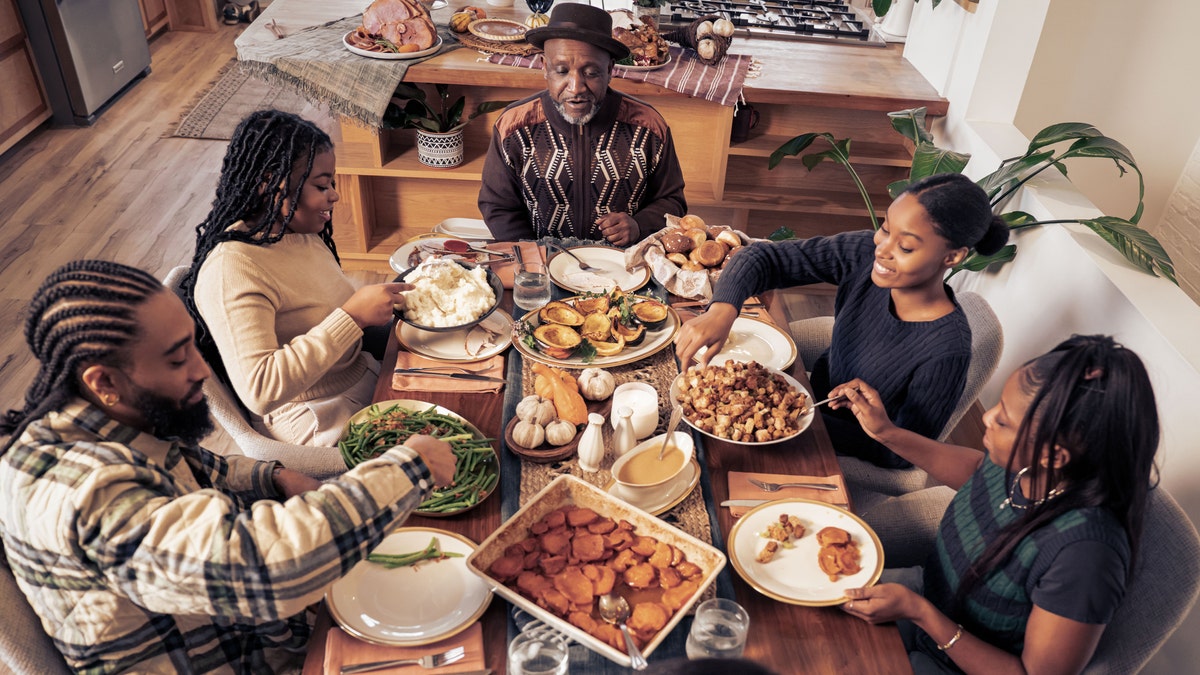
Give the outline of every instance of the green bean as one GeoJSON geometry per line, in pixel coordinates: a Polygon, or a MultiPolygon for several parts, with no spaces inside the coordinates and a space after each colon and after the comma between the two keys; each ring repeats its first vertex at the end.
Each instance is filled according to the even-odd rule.
{"type": "Polygon", "coordinates": [[[432,559],[441,559],[455,557],[462,557],[462,553],[450,552],[445,552],[440,549],[440,541],[434,536],[429,544],[424,550],[403,554],[390,554],[372,553],[368,555],[368,561],[382,565],[390,569],[398,567],[414,565],[422,561],[432,559]]]}

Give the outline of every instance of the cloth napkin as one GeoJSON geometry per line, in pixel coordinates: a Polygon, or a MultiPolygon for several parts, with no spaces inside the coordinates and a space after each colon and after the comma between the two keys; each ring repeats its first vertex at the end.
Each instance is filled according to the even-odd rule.
{"type": "MultiPolygon", "coordinates": [[[[399,391],[451,391],[474,392],[498,392],[505,383],[479,380],[394,373],[392,380],[392,389],[399,391]]],[[[505,362],[503,354],[498,354],[488,359],[469,363],[465,367],[473,371],[479,371],[483,375],[502,378],[505,376],[505,362]]],[[[442,361],[431,359],[402,350],[397,352],[396,368],[423,368],[452,365],[442,361]]]]}
{"type": "Polygon", "coordinates": [[[433,675],[467,672],[486,668],[481,623],[475,622],[466,631],[434,643],[415,647],[401,647],[377,645],[355,638],[336,626],[329,630],[326,641],[324,672],[328,675],[337,675],[342,666],[363,663],[409,658],[418,658],[425,655],[440,653],[459,646],[465,647],[466,653],[464,658],[451,664],[435,669],[425,669],[415,664],[370,672],[385,675],[389,673],[411,675],[418,673],[433,675]]]}
{"type": "MultiPolygon", "coordinates": [[[[842,476],[831,476],[825,477],[817,476],[753,473],[730,471],[728,476],[729,499],[771,499],[804,498],[828,503],[845,508],[848,504],[848,494],[842,476]],[[782,483],[787,482],[801,482],[820,483],[837,485],[840,489],[832,491],[803,488],[784,488],[772,493],[766,492],[754,486],[748,482],[749,477],[768,482],[782,483]]],[[[751,507],[730,507],[730,514],[736,518],[746,513],[751,507]]]]}
{"type": "MultiPolygon", "coordinates": [[[[654,70],[632,70],[616,65],[614,72],[616,76],[633,81],[650,83],[690,96],[715,102],[727,106],[735,106],[741,95],[745,80],[752,64],[752,56],[743,54],[729,54],[714,66],[707,66],[700,60],[692,49],[670,46],[671,62],[664,67],[654,70]]],[[[541,69],[543,65],[543,58],[541,54],[530,57],[509,54],[493,54],[488,57],[488,62],[502,65],[541,69]]]]}
{"type": "MultiPolygon", "coordinates": [[[[497,242],[486,245],[487,249],[506,254],[511,253],[515,247],[520,247],[524,260],[528,262],[537,261],[545,261],[544,249],[533,241],[524,241],[520,242],[497,242]]],[[[491,270],[501,279],[504,288],[509,289],[513,288],[514,276],[517,270],[517,264],[515,259],[510,263],[493,265],[491,270]]]]}

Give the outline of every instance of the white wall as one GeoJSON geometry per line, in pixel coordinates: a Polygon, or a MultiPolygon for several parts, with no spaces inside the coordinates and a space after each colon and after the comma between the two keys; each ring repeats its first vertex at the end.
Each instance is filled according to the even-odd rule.
{"type": "MultiPolygon", "coordinates": [[[[998,372],[981,397],[986,406],[996,402],[1002,381],[1015,367],[1073,333],[1108,332],[1141,355],[1152,375],[1164,433],[1159,459],[1164,485],[1182,504],[1194,522],[1200,522],[1200,426],[1194,423],[1200,388],[1200,309],[1176,286],[1131,268],[1104,242],[1082,227],[1049,226],[1016,236],[1018,259],[995,273],[958,275],[953,283],[961,289],[977,291],[991,302],[1005,330],[1005,349],[998,372]]],[[[1070,86],[1074,75],[1047,75],[1047,62],[1071,54],[1053,56],[1045,41],[1060,40],[1104,53],[1103,62],[1112,63],[1111,52],[1142,49],[1161,56],[1160,33],[1134,30],[1117,43],[1091,44],[1087,27],[1058,35],[1075,18],[1086,25],[1093,13],[1122,12],[1128,22],[1138,20],[1146,6],[1195,4],[1182,2],[1110,3],[1042,0],[984,0],[974,15],[944,1],[935,11],[928,2],[917,3],[904,54],[950,102],[948,115],[933,127],[939,145],[974,155],[966,173],[978,178],[994,169],[1001,158],[1020,154],[1029,140],[1015,123],[1034,98],[1050,97],[1053,103],[1081,98],[1070,117],[1039,120],[1029,132],[1058,121],[1090,121],[1121,141],[1124,128],[1108,128],[1094,121],[1118,100],[1145,125],[1159,108],[1138,87],[1108,96],[1082,96],[1070,86]],[[1069,5],[1068,15],[1059,14],[1060,5],[1069,5]]],[[[1090,217],[1100,213],[1084,195],[1060,176],[1047,176],[1025,192],[1018,207],[1044,218],[1090,217]]],[[[1200,614],[1196,609],[1146,670],[1150,673],[1193,672],[1200,656],[1200,614]]],[[[1141,71],[1141,78],[1158,77],[1186,90],[1194,78],[1180,76],[1195,65],[1186,58],[1172,71],[1141,71]]],[[[1096,86],[1117,87],[1140,79],[1113,75],[1096,79],[1096,86]]],[[[1179,174],[1167,179],[1156,177],[1156,191],[1169,196],[1179,174]]],[[[1165,9],[1152,20],[1194,26],[1165,9]]],[[[1197,145],[1193,136],[1180,143],[1186,160],[1197,145]]],[[[1133,151],[1140,164],[1153,150],[1133,151]]],[[[1113,210],[1114,215],[1129,215],[1129,205],[1113,210]]],[[[1088,68],[1083,56],[1074,63],[1081,72],[1088,68]]],[[[1057,107],[1045,114],[1067,114],[1057,107]]]]}

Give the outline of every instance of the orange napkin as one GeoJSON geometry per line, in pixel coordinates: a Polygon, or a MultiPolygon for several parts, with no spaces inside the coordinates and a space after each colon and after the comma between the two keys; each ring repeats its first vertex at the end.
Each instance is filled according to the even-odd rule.
{"type": "MultiPolygon", "coordinates": [[[[848,506],[848,494],[842,476],[832,476],[824,477],[816,476],[752,473],[729,471],[728,476],[729,499],[767,499],[771,500],[793,498],[804,498],[829,503],[843,508],[848,506]],[[791,482],[805,482],[837,485],[840,489],[831,491],[806,488],[784,488],[772,493],[763,491],[748,482],[749,477],[768,482],[782,483],[791,482]]],[[[730,507],[730,514],[736,518],[746,513],[751,507],[730,507]]]]}
{"type": "MultiPolygon", "coordinates": [[[[459,378],[393,373],[392,388],[398,391],[453,391],[476,392],[498,392],[505,383],[459,378]]],[[[505,359],[501,353],[485,360],[467,363],[462,366],[483,375],[501,378],[505,378],[505,359]]],[[[454,365],[401,350],[397,352],[395,369],[413,368],[423,368],[454,365]]],[[[444,370],[449,373],[458,371],[444,370]]]]}
{"type": "MultiPolygon", "coordinates": [[[[520,246],[524,260],[528,262],[535,261],[545,261],[544,250],[531,240],[522,242],[496,242],[485,246],[490,250],[505,254],[512,253],[513,248],[520,246]]],[[[509,289],[513,288],[514,276],[518,266],[515,260],[507,263],[493,265],[492,269],[501,280],[504,288],[509,289]]]]}
{"type": "Polygon", "coordinates": [[[481,625],[477,620],[465,631],[434,643],[415,647],[402,647],[375,645],[354,637],[335,626],[330,629],[327,636],[324,665],[324,672],[328,675],[336,675],[344,665],[409,658],[418,658],[425,655],[440,653],[459,646],[465,647],[466,653],[464,658],[451,664],[434,669],[425,669],[415,664],[371,671],[377,673],[440,675],[486,669],[481,625]]]}

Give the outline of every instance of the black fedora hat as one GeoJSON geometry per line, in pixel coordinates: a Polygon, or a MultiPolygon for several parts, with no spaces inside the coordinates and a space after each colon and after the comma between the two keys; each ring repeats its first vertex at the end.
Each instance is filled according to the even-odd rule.
{"type": "Polygon", "coordinates": [[[539,48],[543,48],[546,41],[552,39],[564,39],[581,41],[603,49],[612,55],[615,61],[628,56],[630,52],[626,46],[612,37],[612,18],[606,10],[577,2],[564,2],[555,6],[551,12],[548,25],[528,31],[525,40],[539,48]]]}

